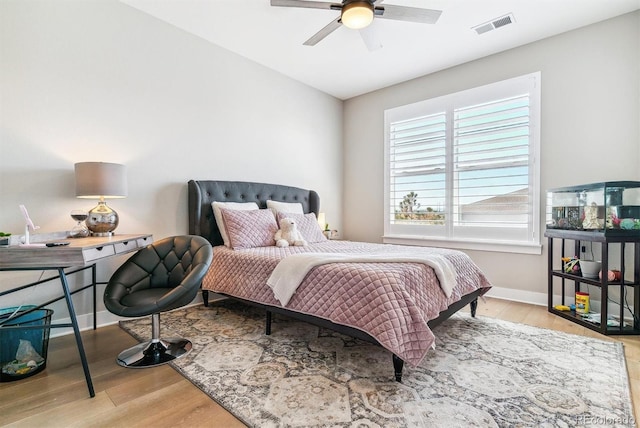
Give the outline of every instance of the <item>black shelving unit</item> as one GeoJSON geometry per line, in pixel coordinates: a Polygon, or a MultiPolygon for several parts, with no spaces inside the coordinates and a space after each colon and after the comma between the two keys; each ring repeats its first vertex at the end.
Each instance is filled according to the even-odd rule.
{"type": "Polygon", "coordinates": [[[590,329],[605,335],[640,335],[640,237],[635,233],[627,234],[608,234],[604,231],[594,231],[547,229],[545,235],[548,241],[548,311],[590,329]],[[619,263],[622,281],[609,283],[607,275],[602,275],[602,279],[592,279],[569,273],[565,273],[562,269],[562,257],[578,256],[583,242],[598,242],[601,246],[601,272],[609,272],[609,254],[610,246],[614,245],[619,246],[620,259],[619,263]],[[583,284],[600,287],[601,293],[600,324],[584,320],[582,316],[574,311],[560,311],[553,307],[558,304],[565,305],[566,291],[579,292],[583,284]],[[609,290],[613,287],[619,288],[619,302],[620,310],[618,314],[611,314],[619,318],[620,326],[608,326],[608,313],[609,290]],[[625,310],[628,296],[632,294],[632,320],[625,320],[625,310]],[[632,266],[626,266],[625,256],[628,246],[633,246],[633,255],[632,266]],[[561,302],[554,302],[554,286],[561,286],[561,302]],[[623,279],[632,275],[625,275],[630,269],[633,273],[633,281],[623,279]],[[560,248],[554,248],[554,240],[561,240],[560,248]],[[571,242],[573,242],[572,254],[570,254],[571,242]],[[553,268],[560,265],[560,269],[553,268]]]}

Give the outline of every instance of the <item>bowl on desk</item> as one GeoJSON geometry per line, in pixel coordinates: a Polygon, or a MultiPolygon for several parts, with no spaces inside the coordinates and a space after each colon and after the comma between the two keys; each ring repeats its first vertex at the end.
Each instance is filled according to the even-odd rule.
{"type": "Polygon", "coordinates": [[[595,261],[590,261],[580,260],[579,263],[581,272],[583,277],[597,279],[601,268],[601,262],[595,261]]]}

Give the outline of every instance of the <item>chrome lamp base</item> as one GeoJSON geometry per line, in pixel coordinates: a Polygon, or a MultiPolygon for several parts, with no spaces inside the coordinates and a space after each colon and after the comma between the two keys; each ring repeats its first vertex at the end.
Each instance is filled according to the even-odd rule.
{"type": "Polygon", "coordinates": [[[116,211],[107,206],[105,201],[101,200],[97,206],[88,212],[88,216],[85,222],[87,227],[91,233],[92,236],[111,236],[119,223],[119,217],[116,211]]]}
{"type": "Polygon", "coordinates": [[[141,343],[121,352],[117,358],[117,363],[121,366],[131,368],[143,368],[152,367],[165,364],[173,360],[186,355],[192,350],[192,344],[189,340],[178,338],[171,338],[169,339],[161,339],[157,341],[150,341],[141,343]]]}
{"type": "Polygon", "coordinates": [[[90,232],[90,236],[101,237],[109,237],[114,235],[114,232],[104,232],[100,233],[90,232]]]}

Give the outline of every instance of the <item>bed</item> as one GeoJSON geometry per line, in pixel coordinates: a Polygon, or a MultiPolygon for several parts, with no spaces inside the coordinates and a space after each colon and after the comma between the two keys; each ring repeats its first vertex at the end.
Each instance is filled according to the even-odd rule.
{"type": "MultiPolygon", "coordinates": [[[[392,352],[395,379],[400,382],[404,362],[416,366],[436,341],[432,329],[469,303],[474,317],[478,298],[486,293],[492,285],[466,254],[453,250],[328,240],[319,238],[311,232],[313,238],[308,245],[280,248],[273,245],[249,244],[232,249],[225,245],[212,206],[213,202],[255,204],[262,210],[270,204],[292,205],[301,206],[302,214],[296,214],[302,223],[310,213],[319,214],[320,199],[315,191],[275,184],[234,181],[190,180],[188,184],[189,233],[206,237],[214,247],[214,259],[202,285],[203,300],[208,306],[208,293],[212,292],[265,309],[265,334],[270,334],[272,313],[281,314],[306,321],[359,339],[378,344],[392,352]],[[267,285],[284,258],[312,257],[335,254],[347,259],[313,265],[287,302],[275,297],[273,287],[267,285]],[[445,291],[443,284],[443,269],[414,261],[413,257],[446,259],[445,265],[455,268],[455,284],[445,291]],[[378,257],[386,257],[391,254],[390,260],[378,261],[378,257]]],[[[226,220],[260,215],[266,219],[267,209],[243,214],[224,210],[225,225],[234,224],[226,220]]],[[[252,220],[246,234],[263,234],[258,222],[252,220]]],[[[280,219],[286,213],[277,213],[280,219]]]]}

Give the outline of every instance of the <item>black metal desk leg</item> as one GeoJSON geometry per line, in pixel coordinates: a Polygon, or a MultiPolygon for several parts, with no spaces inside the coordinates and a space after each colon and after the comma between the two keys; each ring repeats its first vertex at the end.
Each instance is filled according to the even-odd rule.
{"type": "Polygon", "coordinates": [[[88,389],[91,397],[95,397],[95,394],[89,369],[83,345],[80,331],[78,325],[76,315],[73,304],[65,272],[63,268],[58,268],[58,271],[68,309],[73,329],[85,376],[88,389]]]}
{"type": "Polygon", "coordinates": [[[97,283],[96,266],[94,263],[91,267],[92,279],[92,286],[93,292],[92,290],[93,300],[93,329],[96,330],[97,328],[97,314],[96,310],[97,300],[97,283]]]}

